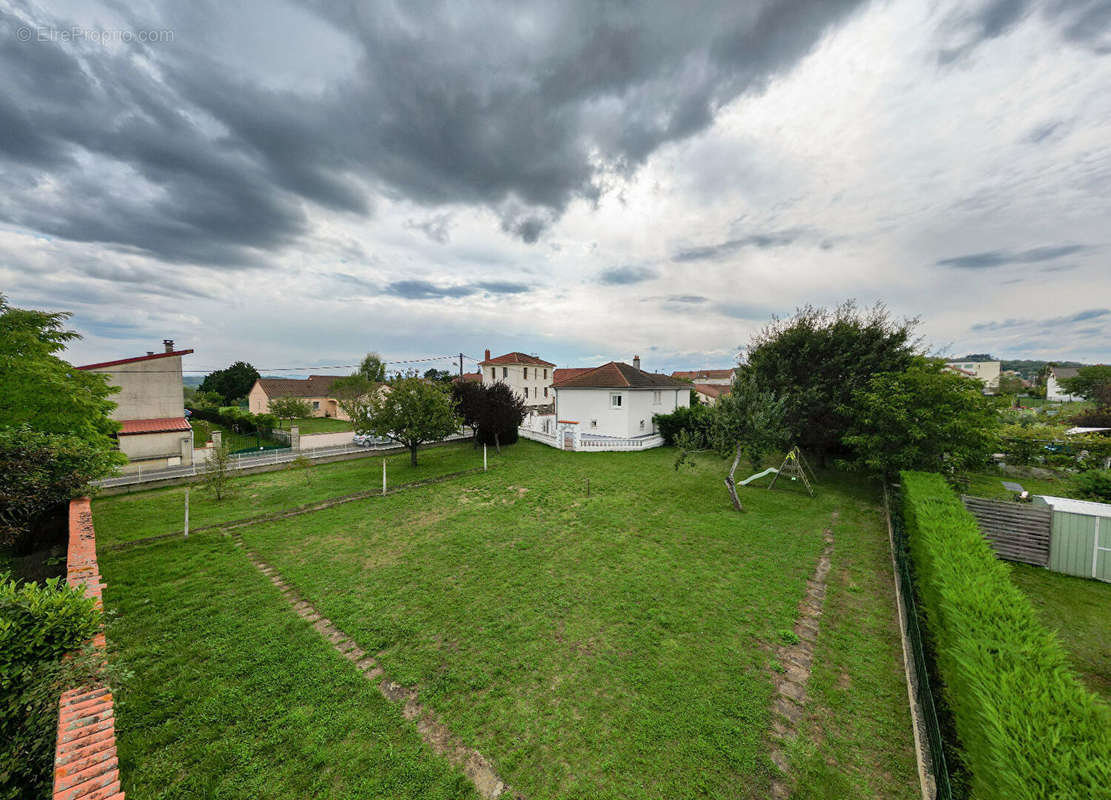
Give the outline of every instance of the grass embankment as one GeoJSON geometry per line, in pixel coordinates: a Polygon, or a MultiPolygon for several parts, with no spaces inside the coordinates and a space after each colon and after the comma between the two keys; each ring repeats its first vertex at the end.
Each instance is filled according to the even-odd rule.
{"type": "MultiPolygon", "coordinates": [[[[382,483],[382,458],[368,457],[352,460],[250,475],[232,479],[232,495],[218,502],[201,485],[190,486],[190,526],[196,528],[292,508],[300,505],[369,490],[380,490],[382,483]]],[[[185,485],[95,499],[93,507],[99,545],[103,546],[183,530],[185,485]]],[[[410,467],[408,453],[387,457],[387,479],[390,487],[482,466],[482,456],[469,442],[430,448],[420,452],[418,467],[410,467]]],[[[489,458],[491,469],[500,464],[499,458],[491,451],[489,458]]],[[[373,514],[373,506],[361,504],[362,513],[373,514]]]]}
{"type": "Polygon", "coordinates": [[[293,419],[292,423],[288,420],[281,420],[282,429],[288,430],[294,426],[298,427],[301,435],[342,432],[353,430],[351,422],[333,418],[317,417],[293,419]]]}
{"type": "MultiPolygon", "coordinates": [[[[674,452],[567,454],[526,441],[507,449],[494,471],[242,529],[243,540],[381,664],[392,678],[414,687],[457,736],[492,759],[501,775],[528,797],[766,797],[773,768],[767,754],[775,642],[791,628],[834,510],[841,513],[803,735],[792,752],[806,792],[821,781],[859,798],[910,798],[918,795],[885,536],[874,491],[852,478],[823,473],[817,499],[794,490],[740,489],[747,513],[733,513],[720,480],[727,466],[708,456],[693,470],[673,471],[674,452]]],[[[126,745],[129,769],[144,776],[153,768],[162,781],[220,781],[230,768],[218,758],[209,767],[191,753],[237,747],[234,729],[195,730],[172,722],[182,694],[213,717],[225,703],[248,724],[255,713],[281,718],[309,703],[259,679],[234,642],[244,630],[315,633],[291,611],[255,621],[253,607],[226,614],[228,596],[238,605],[274,595],[268,583],[244,579],[245,558],[218,538],[201,538],[106,554],[112,586],[108,605],[121,611],[116,657],[137,672],[120,715],[122,729],[169,726],[166,737],[126,745]],[[202,679],[169,689],[161,660],[190,647],[194,637],[226,640],[228,652],[204,652],[201,670],[221,676],[211,690],[202,679]],[[217,616],[187,641],[164,643],[158,639],[205,617],[210,606],[217,616]],[[193,553],[212,569],[195,581],[177,562],[193,553]],[[250,696],[257,686],[269,705],[237,712],[235,693],[250,696]],[[184,598],[190,603],[175,625],[150,621],[184,598]],[[197,590],[177,594],[183,580],[197,590]]],[[[112,507],[127,497],[98,500],[97,530],[112,541],[160,532],[178,513],[180,500],[169,491],[145,494],[147,509],[112,507]]],[[[277,761],[303,759],[300,738],[323,743],[329,734],[310,723],[267,748],[277,761]]],[[[333,763],[332,780],[348,781],[364,733],[343,734],[351,755],[333,763]]],[[[313,665],[319,685],[354,671],[340,656],[313,665]]],[[[472,450],[443,451],[442,471],[469,466],[472,450]]],[[[368,700],[354,692],[346,705],[357,715],[368,700]]],[[[293,484],[272,495],[289,506],[293,484]]],[[[301,791],[298,763],[285,766],[301,791]]],[[[275,505],[259,496],[254,511],[275,505]]],[[[287,790],[279,772],[274,793],[287,790]]],[[[431,450],[421,460],[434,468],[431,450]]]]}

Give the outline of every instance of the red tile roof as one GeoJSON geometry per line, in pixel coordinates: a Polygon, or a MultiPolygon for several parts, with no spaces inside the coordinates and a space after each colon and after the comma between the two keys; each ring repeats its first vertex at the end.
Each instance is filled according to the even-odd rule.
{"type": "Polygon", "coordinates": [[[121,429],[118,435],[129,435],[192,430],[189,422],[183,417],[172,417],[168,418],[121,420],[121,429]]]}
{"type": "Polygon", "coordinates": [[[655,373],[649,373],[622,362],[609,362],[609,363],[566,378],[553,384],[557,388],[659,388],[668,387],[675,388],[687,385],[666,375],[655,373]]]}
{"type": "Polygon", "coordinates": [[[95,363],[77,367],[77,369],[84,370],[97,369],[132,363],[164,358],[188,355],[194,353],[193,349],[181,350],[183,351],[164,352],[112,361],[95,363]]]}
{"type": "Polygon", "coordinates": [[[482,372],[477,372],[475,373],[464,373],[463,375],[454,377],[452,382],[459,383],[467,383],[469,382],[482,383],[482,372]]]}
{"type": "Polygon", "coordinates": [[[700,380],[713,379],[732,378],[735,370],[732,367],[727,369],[706,369],[695,371],[678,371],[671,373],[671,377],[679,379],[683,379],[697,382],[700,380]]]}
{"type": "Polygon", "coordinates": [[[553,371],[553,383],[557,383],[563,380],[578,376],[591,371],[595,368],[558,368],[553,371]]]}
{"type": "Polygon", "coordinates": [[[311,375],[306,379],[274,378],[259,378],[257,382],[269,398],[288,397],[329,397],[334,382],[346,376],[322,375],[311,375]]]}
{"type": "Polygon", "coordinates": [[[515,351],[480,362],[480,366],[513,365],[518,364],[554,367],[555,365],[551,363],[534,356],[515,351]]]}
{"type": "Polygon", "coordinates": [[[731,393],[731,386],[726,385],[714,384],[694,383],[693,388],[700,393],[715,398],[731,393]]]}

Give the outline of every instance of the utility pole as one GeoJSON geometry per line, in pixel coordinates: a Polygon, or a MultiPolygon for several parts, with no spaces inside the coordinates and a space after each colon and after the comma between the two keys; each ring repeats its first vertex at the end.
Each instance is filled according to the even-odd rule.
{"type": "Polygon", "coordinates": [[[184,520],[184,538],[188,538],[189,532],[189,511],[190,489],[186,486],[185,493],[184,520]]]}
{"type": "Polygon", "coordinates": [[[463,373],[463,360],[464,356],[460,351],[459,356],[459,375],[462,379],[463,373]]]}

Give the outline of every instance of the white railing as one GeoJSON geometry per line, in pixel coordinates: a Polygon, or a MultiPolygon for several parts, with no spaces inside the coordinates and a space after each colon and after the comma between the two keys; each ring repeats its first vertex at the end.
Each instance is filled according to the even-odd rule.
{"type": "MultiPolygon", "coordinates": [[[[231,459],[231,472],[259,467],[289,463],[302,456],[310,460],[320,459],[350,454],[372,455],[383,450],[398,449],[401,445],[391,441],[378,443],[368,446],[347,445],[297,450],[288,449],[265,451],[255,454],[238,454],[231,459]]],[[[189,466],[144,470],[91,482],[94,486],[106,488],[138,484],[147,482],[196,476],[205,472],[205,465],[195,463],[189,466]]],[[[465,433],[451,435],[440,441],[451,441],[469,438],[465,433]]]]}
{"type": "Polygon", "coordinates": [[[579,447],[584,450],[601,451],[632,451],[648,449],[662,446],[665,442],[661,435],[650,435],[650,436],[631,438],[595,436],[581,436],[579,443],[579,447]]]}
{"type": "Polygon", "coordinates": [[[558,439],[556,435],[533,430],[522,427],[518,429],[518,433],[521,437],[549,445],[553,447],[558,447],[558,439]]]}

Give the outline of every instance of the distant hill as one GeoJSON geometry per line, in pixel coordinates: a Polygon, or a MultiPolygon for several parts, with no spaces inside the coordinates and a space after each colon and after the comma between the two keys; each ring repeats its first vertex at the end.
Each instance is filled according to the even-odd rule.
{"type": "Polygon", "coordinates": [[[969,354],[960,358],[947,359],[951,361],[1001,361],[1001,371],[1013,370],[1027,380],[1034,381],[1041,375],[1048,364],[1052,363],[1058,366],[1071,367],[1085,366],[1082,362],[1068,361],[1024,360],[1020,359],[1011,360],[994,357],[990,354],[969,354]]]}
{"type": "Polygon", "coordinates": [[[204,376],[198,375],[183,375],[183,386],[191,388],[198,388],[204,379],[204,376]]]}

